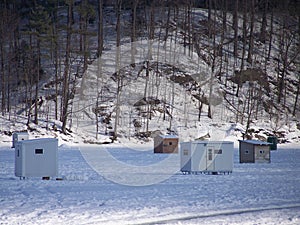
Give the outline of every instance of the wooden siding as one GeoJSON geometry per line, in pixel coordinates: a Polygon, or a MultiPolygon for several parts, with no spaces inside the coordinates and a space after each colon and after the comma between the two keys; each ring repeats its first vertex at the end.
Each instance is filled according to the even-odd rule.
{"type": "Polygon", "coordinates": [[[247,141],[240,141],[239,145],[240,163],[269,163],[270,161],[270,147],[269,143],[258,141],[252,140],[254,141],[251,140],[247,141]]]}
{"type": "Polygon", "coordinates": [[[270,162],[270,146],[264,146],[256,145],[255,148],[255,162],[259,162],[257,163],[264,162],[270,162]]]}
{"type": "Polygon", "coordinates": [[[154,153],[178,153],[178,142],[179,142],[178,138],[166,138],[162,136],[156,136],[154,139],[154,153]]]}
{"type": "Polygon", "coordinates": [[[254,163],[255,161],[254,152],[254,148],[252,144],[243,142],[240,142],[239,149],[240,159],[240,163],[254,163]]]}

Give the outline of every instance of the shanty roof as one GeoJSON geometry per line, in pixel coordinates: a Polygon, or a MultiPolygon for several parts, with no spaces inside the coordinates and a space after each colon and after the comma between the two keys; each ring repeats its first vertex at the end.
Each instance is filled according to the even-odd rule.
{"type": "Polygon", "coordinates": [[[233,142],[229,141],[222,141],[206,140],[194,140],[196,141],[191,141],[191,143],[195,144],[199,143],[200,144],[233,144],[233,142]]]}
{"type": "Polygon", "coordinates": [[[15,134],[22,135],[20,134],[25,135],[23,134],[28,135],[29,135],[29,133],[24,131],[25,132],[16,132],[12,133],[15,134]]]}
{"type": "Polygon", "coordinates": [[[258,140],[240,140],[238,141],[243,142],[255,145],[271,145],[272,143],[262,141],[258,140]]]}
{"type": "Polygon", "coordinates": [[[165,138],[171,138],[176,139],[174,138],[178,139],[178,136],[176,135],[159,135],[160,137],[165,138]]]}

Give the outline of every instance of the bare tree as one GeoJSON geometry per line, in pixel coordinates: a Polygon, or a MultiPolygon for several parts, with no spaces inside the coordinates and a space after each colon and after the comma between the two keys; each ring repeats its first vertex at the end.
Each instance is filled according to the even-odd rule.
{"type": "Polygon", "coordinates": [[[297,87],[295,99],[293,108],[293,112],[292,115],[295,116],[296,116],[296,114],[298,107],[298,102],[300,91],[300,68],[298,69],[298,73],[297,78],[298,76],[297,83],[297,87]]]}
{"type": "Polygon", "coordinates": [[[252,59],[254,44],[254,32],[255,14],[254,10],[255,6],[255,0],[251,0],[250,3],[250,30],[249,37],[250,35],[248,51],[247,62],[252,63],[252,59]]]}
{"type": "Polygon", "coordinates": [[[239,0],[235,0],[235,3],[233,15],[233,21],[234,37],[234,49],[233,53],[235,58],[237,58],[238,54],[238,25],[239,18],[238,14],[239,10],[239,0]]]}
{"type": "Polygon", "coordinates": [[[211,73],[209,83],[210,88],[209,91],[208,112],[207,116],[210,118],[212,118],[212,101],[213,85],[215,77],[215,72],[217,63],[217,59],[218,55],[216,50],[217,50],[216,38],[217,32],[216,27],[216,23],[217,9],[214,10],[214,15],[212,31],[212,36],[213,40],[212,45],[212,51],[210,54],[210,61],[211,73]]]}
{"type": "MultiPolygon", "coordinates": [[[[298,100],[300,93],[300,56],[299,58],[300,52],[296,60],[295,61],[295,62],[297,66],[297,72],[296,70],[297,75],[296,75],[298,79],[296,80],[298,81],[296,94],[295,99],[293,110],[293,116],[297,115],[296,114],[297,109],[298,105],[298,100]]],[[[300,40],[300,15],[298,15],[298,48],[300,48],[299,46],[300,40]]],[[[299,4],[296,12],[300,12],[300,6],[299,4]]],[[[298,109],[299,111],[299,108],[298,109]]]]}
{"type": "Polygon", "coordinates": [[[19,29],[19,17],[15,10],[16,5],[14,3],[6,1],[0,3],[0,53],[0,79],[1,83],[0,87],[1,95],[1,111],[3,116],[6,112],[10,112],[10,104],[11,100],[10,95],[12,86],[12,83],[19,79],[19,75],[20,73],[18,67],[19,61],[18,40],[19,38],[17,30],[19,29]]]}
{"type": "Polygon", "coordinates": [[[84,0],[79,6],[80,24],[80,31],[79,29],[80,37],[80,52],[83,56],[83,66],[82,71],[81,88],[81,92],[85,89],[86,75],[86,73],[88,65],[88,60],[90,56],[91,52],[91,49],[89,49],[89,40],[90,38],[93,34],[88,29],[89,22],[94,20],[96,15],[95,11],[91,4],[86,0],[84,0]]]}
{"type": "Polygon", "coordinates": [[[208,2],[207,0],[208,15],[208,19],[207,17],[208,23],[207,21],[208,27],[208,35],[210,39],[212,36],[212,23],[215,23],[213,22],[212,21],[212,8],[213,8],[212,4],[214,0],[209,0],[208,2]]]}
{"type": "Polygon", "coordinates": [[[267,14],[269,2],[269,0],[263,0],[262,3],[262,18],[261,22],[260,37],[260,41],[263,43],[267,42],[266,41],[266,37],[267,29],[266,31],[267,25],[267,14]]]}
{"type": "Polygon", "coordinates": [[[98,0],[98,51],[97,53],[99,58],[102,55],[103,47],[104,42],[103,44],[104,35],[103,31],[104,26],[103,19],[104,18],[103,13],[103,0],[98,0]]]}
{"type": "Polygon", "coordinates": [[[269,41],[268,49],[267,60],[269,60],[271,55],[272,47],[273,43],[274,27],[274,10],[272,6],[271,9],[271,16],[270,14],[271,18],[270,19],[269,38],[268,43],[269,41]]]}
{"type": "Polygon", "coordinates": [[[55,118],[57,121],[58,117],[58,109],[59,111],[58,102],[59,89],[60,77],[60,71],[61,57],[59,51],[59,35],[58,16],[59,0],[56,1],[53,13],[53,20],[52,24],[53,28],[52,27],[53,35],[52,33],[53,37],[54,53],[54,57],[55,77],[55,100],[54,98],[55,104],[55,118]]]}
{"type": "Polygon", "coordinates": [[[71,44],[72,33],[73,15],[73,0],[69,0],[66,2],[68,6],[68,18],[67,22],[66,41],[65,55],[64,68],[63,78],[62,93],[62,107],[61,118],[60,118],[62,122],[62,132],[66,134],[66,129],[69,112],[70,91],[70,64],[71,44]]]}
{"type": "Polygon", "coordinates": [[[225,38],[225,34],[227,30],[227,5],[228,7],[227,2],[226,0],[222,0],[221,4],[222,14],[222,24],[221,39],[219,45],[218,43],[218,47],[217,51],[220,56],[221,56],[220,58],[219,75],[220,76],[221,76],[223,67],[223,56],[225,57],[223,53],[224,44],[225,38]]]}
{"type": "MultiPolygon", "coordinates": [[[[94,8],[88,1],[89,0],[84,0],[81,4],[79,8],[79,12],[81,19],[80,24],[82,25],[82,29],[80,30],[80,34],[82,37],[82,44],[83,64],[83,71],[86,71],[88,64],[88,59],[91,52],[91,50],[89,44],[89,40],[91,36],[94,36],[94,33],[89,30],[89,24],[93,22],[95,20],[96,16],[96,12],[94,8]]],[[[102,22],[100,21],[99,21],[100,23],[102,22]]]]}
{"type": "MultiPolygon", "coordinates": [[[[240,71],[244,70],[244,63],[246,50],[246,46],[248,33],[247,24],[248,26],[248,7],[247,0],[243,0],[243,30],[242,28],[243,38],[242,53],[241,60],[240,71]]],[[[239,92],[239,83],[238,86],[236,96],[238,96],[239,92]]]]}
{"type": "Polygon", "coordinates": [[[130,0],[132,1],[131,16],[131,49],[131,63],[133,64],[135,63],[136,41],[136,35],[137,17],[137,8],[139,1],[140,0],[130,0]]]}
{"type": "Polygon", "coordinates": [[[114,140],[116,139],[118,134],[118,130],[120,114],[120,102],[122,83],[122,79],[120,73],[120,51],[121,45],[120,47],[121,39],[121,12],[122,0],[116,0],[116,14],[117,18],[116,29],[116,49],[117,47],[116,56],[116,72],[117,86],[115,114],[114,134],[113,139],[114,140]]]}
{"type": "Polygon", "coordinates": [[[296,32],[286,28],[286,26],[282,26],[281,34],[279,38],[278,67],[278,76],[277,80],[278,96],[277,101],[278,103],[282,103],[282,97],[284,101],[284,105],[285,105],[286,97],[286,78],[288,69],[291,64],[294,63],[300,52],[299,45],[297,48],[297,40],[296,36],[297,34],[296,32]]]}
{"type": "Polygon", "coordinates": [[[246,118],[246,128],[245,135],[248,135],[249,130],[253,117],[253,116],[255,113],[256,106],[257,102],[256,103],[257,97],[256,84],[251,82],[249,82],[249,86],[247,92],[247,96],[246,94],[244,104],[244,108],[243,117],[245,114],[246,118]]]}

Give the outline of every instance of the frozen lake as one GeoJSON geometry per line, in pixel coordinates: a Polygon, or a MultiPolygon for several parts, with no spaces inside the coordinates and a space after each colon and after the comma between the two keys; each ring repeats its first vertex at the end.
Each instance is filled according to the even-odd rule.
{"type": "Polygon", "coordinates": [[[39,178],[30,178],[22,180],[14,176],[14,151],[9,147],[0,146],[0,218],[1,224],[51,224],[55,223],[68,224],[214,224],[300,224],[300,149],[281,149],[271,152],[271,164],[240,164],[237,148],[234,152],[234,166],[233,173],[229,175],[184,175],[179,172],[179,154],[166,155],[154,154],[151,149],[141,146],[133,149],[125,146],[104,147],[83,145],[74,147],[66,146],[59,147],[59,177],[64,179],[60,181],[53,179],[46,181],[39,178]]]}

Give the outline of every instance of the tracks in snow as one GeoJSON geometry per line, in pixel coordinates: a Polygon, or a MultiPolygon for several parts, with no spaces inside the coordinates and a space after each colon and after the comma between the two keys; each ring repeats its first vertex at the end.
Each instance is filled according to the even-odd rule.
{"type": "Polygon", "coordinates": [[[293,204],[293,205],[273,206],[257,208],[251,208],[232,210],[227,210],[209,213],[187,216],[180,216],[168,219],[164,219],[153,221],[146,222],[142,223],[134,223],[134,225],[147,225],[166,224],[171,223],[188,221],[196,219],[200,219],[211,218],[221,216],[225,216],[238,215],[242,214],[259,212],[275,210],[294,209],[295,209],[299,208],[299,212],[300,210],[300,204],[293,204]]]}

